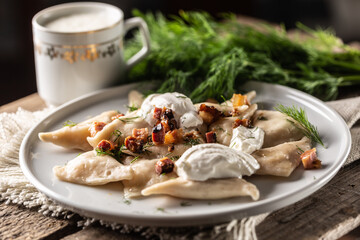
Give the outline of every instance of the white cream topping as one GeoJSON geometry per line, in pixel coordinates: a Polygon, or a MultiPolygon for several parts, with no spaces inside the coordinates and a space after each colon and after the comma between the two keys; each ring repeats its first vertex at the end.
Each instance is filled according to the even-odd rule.
{"type": "Polygon", "coordinates": [[[230,142],[230,148],[235,149],[242,152],[250,154],[259,149],[262,147],[264,141],[264,137],[265,133],[264,132],[261,128],[257,127],[253,128],[247,128],[243,126],[240,125],[240,126],[234,129],[233,128],[232,138],[230,142]]]}
{"type": "Polygon", "coordinates": [[[138,114],[143,118],[152,126],[157,123],[153,116],[153,112],[155,107],[160,108],[166,107],[172,110],[174,115],[175,119],[179,125],[179,127],[186,128],[196,127],[202,124],[203,122],[202,118],[197,114],[196,109],[191,100],[187,97],[180,93],[175,92],[171,93],[159,94],[154,94],[150,95],[146,98],[142,104],[138,114]]]}
{"type": "Polygon", "coordinates": [[[229,178],[236,177],[240,178],[244,175],[252,175],[260,167],[256,159],[250,155],[230,148],[224,145],[213,143],[209,143],[205,144],[201,144],[194,146],[186,151],[184,153],[176,162],[176,171],[179,176],[185,179],[199,181],[206,181],[207,179],[218,178],[229,178]]]}

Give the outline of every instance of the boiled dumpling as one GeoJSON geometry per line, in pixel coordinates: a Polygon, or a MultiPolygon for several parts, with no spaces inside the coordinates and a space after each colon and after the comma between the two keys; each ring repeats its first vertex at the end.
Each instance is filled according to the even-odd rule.
{"type": "Polygon", "coordinates": [[[131,198],[138,197],[142,196],[141,191],[147,187],[160,182],[167,181],[172,178],[176,178],[177,174],[174,171],[170,173],[158,175],[155,171],[155,165],[158,159],[152,160],[138,160],[130,165],[133,170],[133,178],[128,181],[123,181],[124,189],[124,196],[131,198]]]}
{"type": "Polygon", "coordinates": [[[45,132],[39,133],[39,138],[44,142],[50,142],[57,145],[67,148],[74,149],[79,149],[84,151],[88,151],[92,149],[92,148],[87,141],[87,139],[90,135],[89,128],[93,122],[97,121],[98,122],[103,122],[108,123],[112,121],[111,118],[119,113],[116,111],[107,111],[97,116],[80,123],[74,126],[67,126],[55,131],[51,132],[45,132]]]}
{"type": "Polygon", "coordinates": [[[130,166],[126,166],[122,164],[113,158],[107,155],[102,155],[98,156],[96,151],[90,151],[80,155],[74,159],[70,161],[64,166],[55,166],[53,169],[55,176],[61,180],[74,183],[88,185],[102,185],[107,183],[112,182],[120,181],[126,179],[128,180],[133,178],[133,172],[130,166]]]}
{"type": "Polygon", "coordinates": [[[221,199],[233,197],[244,196],[249,196],[255,201],[259,199],[259,191],[256,186],[250,183],[243,179],[238,178],[216,179],[212,179],[205,181],[196,181],[186,180],[182,178],[176,178],[160,183],[155,184],[141,191],[142,195],[147,196],[157,194],[163,194],[181,198],[200,199],[221,199]]]}
{"type": "Polygon", "coordinates": [[[260,169],[254,174],[263,175],[270,175],[288,177],[292,172],[300,163],[300,158],[301,150],[306,151],[311,148],[309,139],[304,136],[301,140],[297,141],[283,143],[273,147],[260,149],[251,154],[258,162],[260,165],[260,169]]]}

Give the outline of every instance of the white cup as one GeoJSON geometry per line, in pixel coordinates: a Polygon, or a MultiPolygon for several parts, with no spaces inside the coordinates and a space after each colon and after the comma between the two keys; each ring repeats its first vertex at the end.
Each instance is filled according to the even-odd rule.
{"type": "Polygon", "coordinates": [[[150,40],[148,28],[143,19],[136,17],[124,21],[123,12],[118,8],[109,4],[90,2],[76,2],[53,6],[41,11],[34,16],[32,21],[37,85],[39,95],[50,105],[59,105],[67,101],[87,93],[119,83],[119,78],[123,82],[127,70],[146,56],[150,50],[150,40]],[[139,28],[142,38],[143,48],[126,62],[124,58],[123,39],[127,31],[135,27],[139,28]]]}

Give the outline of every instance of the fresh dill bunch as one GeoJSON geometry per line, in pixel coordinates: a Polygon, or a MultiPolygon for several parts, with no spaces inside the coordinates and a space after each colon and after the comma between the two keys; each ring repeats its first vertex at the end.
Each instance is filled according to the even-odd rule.
{"type": "MultiPolygon", "coordinates": [[[[296,34],[289,35],[284,27],[280,28],[264,24],[253,27],[238,22],[234,13],[222,14],[223,19],[219,22],[205,12],[180,11],[179,15],[167,17],[160,13],[145,13],[135,10],[132,15],[141,17],[146,21],[150,31],[151,51],[147,57],[129,71],[128,76],[129,81],[160,80],[154,92],[167,92],[178,91],[190,96],[193,102],[200,102],[212,97],[220,101],[220,96],[230,97],[233,92],[238,90],[246,81],[251,80],[285,85],[301,90],[324,100],[331,100],[337,97],[339,87],[360,84],[360,51],[351,48],[345,44],[329,30],[313,30],[299,23],[297,32],[303,34],[297,39],[296,34]],[[304,32],[308,35],[304,40],[304,32]]],[[[135,37],[125,41],[125,59],[129,58],[142,48],[142,39],[140,33],[135,33],[135,37]]]]}
{"type": "Polygon", "coordinates": [[[288,119],[288,121],[292,123],[293,125],[301,130],[305,136],[309,138],[312,142],[318,143],[324,147],[325,148],[316,126],[310,123],[305,112],[303,108],[297,108],[296,106],[288,107],[285,106],[281,104],[278,104],[274,109],[290,117],[296,121],[301,127],[297,126],[294,121],[288,119]]]}

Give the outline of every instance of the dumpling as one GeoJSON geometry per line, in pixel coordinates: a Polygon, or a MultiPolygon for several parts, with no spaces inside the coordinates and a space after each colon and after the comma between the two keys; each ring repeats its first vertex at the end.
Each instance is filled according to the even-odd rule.
{"type": "Polygon", "coordinates": [[[149,132],[151,132],[151,129],[149,124],[142,118],[138,116],[137,115],[137,111],[134,111],[129,114],[119,118],[106,125],[101,131],[97,132],[95,136],[93,137],[88,137],[87,140],[90,145],[94,148],[96,148],[99,142],[104,139],[109,140],[113,140],[118,137],[114,136],[114,134],[116,130],[120,131],[121,133],[120,137],[118,139],[119,142],[123,142],[126,137],[132,135],[132,130],[135,128],[148,128],[149,132]]]}
{"type": "Polygon", "coordinates": [[[302,133],[298,128],[288,121],[289,117],[277,111],[261,110],[257,110],[253,117],[253,125],[260,128],[265,131],[265,135],[263,147],[264,148],[275,146],[286,142],[297,141],[301,139],[304,135],[302,133]]]}
{"type": "Polygon", "coordinates": [[[102,185],[111,182],[115,182],[127,179],[127,180],[132,179],[133,175],[132,167],[126,166],[122,164],[113,158],[107,155],[98,156],[96,151],[90,151],[80,155],[74,159],[70,161],[64,166],[55,166],[53,169],[55,176],[61,180],[74,183],[88,185],[102,185]]]}
{"type": "Polygon", "coordinates": [[[299,164],[301,160],[300,161],[301,150],[306,151],[311,148],[311,142],[308,138],[304,137],[301,140],[297,141],[283,143],[273,147],[260,149],[251,154],[258,162],[260,165],[260,169],[254,174],[263,175],[270,175],[288,177],[299,164]]]}
{"type": "Polygon", "coordinates": [[[119,113],[116,111],[108,111],[78,124],[74,126],[67,126],[52,132],[45,132],[39,133],[39,137],[41,141],[46,142],[50,142],[57,145],[67,148],[74,149],[79,149],[84,151],[88,151],[92,149],[92,148],[87,141],[87,139],[90,135],[89,128],[93,122],[97,121],[98,122],[103,122],[108,123],[112,121],[111,118],[119,113]]]}
{"type": "Polygon", "coordinates": [[[244,196],[249,196],[255,201],[259,199],[259,191],[255,185],[250,183],[243,179],[238,178],[218,179],[212,179],[205,181],[196,181],[186,180],[182,178],[176,178],[160,183],[155,184],[141,191],[142,195],[147,196],[157,194],[163,194],[170,195],[176,197],[182,198],[199,199],[221,199],[233,197],[244,196]]]}
{"type": "Polygon", "coordinates": [[[151,160],[138,160],[130,165],[133,170],[133,178],[127,182],[127,180],[123,181],[124,189],[124,196],[130,198],[138,197],[142,196],[141,191],[146,188],[154,184],[162,182],[167,181],[172,178],[176,178],[177,174],[173,171],[173,172],[162,175],[156,174],[155,169],[155,165],[158,159],[151,160]]]}
{"type": "Polygon", "coordinates": [[[216,134],[216,139],[218,143],[228,146],[230,145],[231,137],[232,139],[233,124],[237,117],[224,117],[215,122],[209,126],[209,131],[214,131],[216,134]]]}

